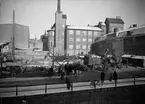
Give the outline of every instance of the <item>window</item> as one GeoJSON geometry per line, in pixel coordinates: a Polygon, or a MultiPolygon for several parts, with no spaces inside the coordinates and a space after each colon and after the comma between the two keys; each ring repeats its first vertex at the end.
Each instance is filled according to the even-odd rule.
{"type": "Polygon", "coordinates": [[[69,49],[73,49],[73,45],[69,45],[69,49]]]}
{"type": "Polygon", "coordinates": [[[69,34],[72,34],[70,35],[74,34],[74,30],[69,30],[69,34]]]}
{"type": "Polygon", "coordinates": [[[88,36],[92,36],[92,31],[88,31],[88,36]]]}
{"type": "Polygon", "coordinates": [[[98,32],[96,31],[94,31],[94,36],[97,37],[98,36],[98,32]]]}
{"type": "Polygon", "coordinates": [[[81,39],[83,40],[84,43],[86,40],[86,38],[81,39]]]}
{"type": "Polygon", "coordinates": [[[86,49],[86,45],[84,45],[83,44],[82,49],[86,49]]]}
{"type": "Polygon", "coordinates": [[[73,38],[69,38],[69,41],[74,41],[74,39],[73,38]]]}
{"type": "Polygon", "coordinates": [[[81,34],[81,31],[77,30],[76,29],[76,34],[79,35],[81,34]]]}
{"type": "Polygon", "coordinates": [[[86,36],[86,31],[82,31],[82,35],[86,36]]]}
{"type": "Polygon", "coordinates": [[[92,42],[92,39],[90,38],[89,37],[88,42],[92,42]]]}
{"type": "Polygon", "coordinates": [[[80,49],[80,45],[76,45],[76,49],[80,49]]]}
{"type": "Polygon", "coordinates": [[[90,49],[90,45],[88,45],[88,49],[90,49]]]}
{"type": "Polygon", "coordinates": [[[79,42],[80,40],[80,38],[76,38],[76,41],[79,42]]]}

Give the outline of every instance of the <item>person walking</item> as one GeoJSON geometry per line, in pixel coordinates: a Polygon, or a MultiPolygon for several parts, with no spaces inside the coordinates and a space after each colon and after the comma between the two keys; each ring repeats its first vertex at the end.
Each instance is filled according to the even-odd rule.
{"type": "Polygon", "coordinates": [[[101,78],[101,82],[103,86],[105,75],[104,71],[102,71],[100,76],[101,78]]]}
{"type": "Polygon", "coordinates": [[[64,80],[64,76],[65,74],[63,70],[61,71],[61,75],[60,79],[63,80],[64,80]]]}
{"type": "Polygon", "coordinates": [[[70,80],[68,77],[69,76],[66,76],[65,81],[67,85],[67,89],[70,90],[71,85],[70,80]]]}
{"type": "Polygon", "coordinates": [[[73,91],[73,81],[71,79],[70,83],[71,91],[73,91]]]}
{"type": "Polygon", "coordinates": [[[109,76],[109,81],[112,81],[113,77],[112,73],[110,73],[109,76]]]}
{"type": "Polygon", "coordinates": [[[116,71],[114,71],[113,74],[113,79],[115,82],[115,88],[117,86],[117,82],[118,76],[116,71]]]}

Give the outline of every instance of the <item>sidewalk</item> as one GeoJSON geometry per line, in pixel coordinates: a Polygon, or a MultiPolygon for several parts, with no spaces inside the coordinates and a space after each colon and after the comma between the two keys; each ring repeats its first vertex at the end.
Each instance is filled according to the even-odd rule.
{"type": "MultiPolygon", "coordinates": [[[[58,93],[63,92],[69,92],[72,90],[68,90],[66,87],[66,84],[55,84],[53,85],[47,85],[47,87],[45,87],[45,85],[34,86],[30,86],[20,87],[18,89],[17,96],[33,95],[46,94],[58,93]]],[[[93,89],[108,88],[120,87],[125,86],[133,86],[134,84],[134,79],[132,78],[128,78],[130,79],[119,79],[116,87],[113,81],[111,82],[107,80],[106,79],[103,85],[104,86],[100,86],[96,85],[96,88],[90,86],[90,82],[85,82],[73,83],[73,91],[81,91],[93,89]]],[[[0,97],[15,97],[16,95],[16,87],[12,87],[8,88],[0,88],[0,97]]],[[[135,86],[136,85],[141,85],[145,84],[145,78],[136,78],[135,86]]]]}

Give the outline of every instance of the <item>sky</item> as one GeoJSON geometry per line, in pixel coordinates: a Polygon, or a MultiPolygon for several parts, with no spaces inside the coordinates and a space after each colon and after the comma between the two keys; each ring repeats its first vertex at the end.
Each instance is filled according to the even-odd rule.
{"type": "MultiPolygon", "coordinates": [[[[125,23],[124,28],[128,28],[131,24],[144,25],[145,23],[145,0],[61,0],[61,9],[63,13],[67,15],[67,24],[70,25],[83,26],[87,26],[88,24],[92,25],[96,25],[99,21],[104,22],[107,17],[115,18],[117,16],[121,16],[121,17],[125,23]]],[[[48,30],[54,24],[55,20],[55,13],[57,9],[57,0],[0,0],[0,24],[8,23],[12,23],[12,13],[14,9],[15,13],[15,19],[16,23],[24,25],[29,26],[30,30],[30,38],[40,38],[40,36],[44,34],[45,30],[48,30]]]]}

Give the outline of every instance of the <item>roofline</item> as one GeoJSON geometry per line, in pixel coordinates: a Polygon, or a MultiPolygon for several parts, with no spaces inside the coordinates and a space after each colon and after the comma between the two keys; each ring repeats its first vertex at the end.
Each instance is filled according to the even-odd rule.
{"type": "Polygon", "coordinates": [[[117,33],[124,32],[125,32],[138,29],[143,28],[145,28],[145,24],[144,26],[141,26],[130,28],[123,30],[118,31],[117,33]]]}
{"type": "MultiPolygon", "coordinates": [[[[109,22],[112,23],[116,23],[121,24],[125,24],[123,20],[120,18],[120,21],[121,19],[123,23],[117,22],[109,22]]],[[[117,19],[115,18],[110,18],[108,17],[106,18],[104,23],[106,23],[106,20],[109,19],[117,19]]]]}
{"type": "MultiPolygon", "coordinates": [[[[14,23],[16,25],[25,26],[23,27],[28,27],[29,29],[29,26],[21,24],[14,23]]],[[[6,23],[8,24],[0,24],[1,25],[13,25],[13,23],[6,23]]]]}
{"type": "Polygon", "coordinates": [[[102,29],[98,27],[88,27],[76,26],[67,25],[67,29],[71,29],[80,30],[91,30],[98,31],[102,31],[102,29]]]}

